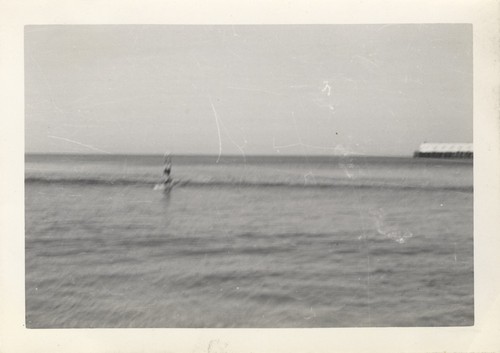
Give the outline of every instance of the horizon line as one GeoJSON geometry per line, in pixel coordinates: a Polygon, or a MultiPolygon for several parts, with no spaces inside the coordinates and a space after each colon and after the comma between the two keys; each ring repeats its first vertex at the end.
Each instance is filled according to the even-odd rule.
{"type": "MultiPolygon", "coordinates": [[[[203,153],[172,153],[171,156],[180,156],[184,157],[195,156],[222,158],[227,157],[235,158],[234,157],[244,158],[251,157],[392,157],[396,158],[405,157],[413,157],[413,154],[371,155],[365,154],[359,154],[355,153],[347,154],[288,154],[231,154],[203,153]]],[[[61,152],[24,152],[24,155],[51,155],[56,156],[60,155],[75,156],[163,156],[165,153],[83,153],[61,152]]]]}

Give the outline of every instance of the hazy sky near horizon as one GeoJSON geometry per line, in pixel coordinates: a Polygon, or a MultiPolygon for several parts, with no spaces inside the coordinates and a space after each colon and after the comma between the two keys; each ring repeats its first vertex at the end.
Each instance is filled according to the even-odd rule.
{"type": "Polygon", "coordinates": [[[472,142],[472,26],[464,24],[411,25],[338,25],[154,26],[150,25],[96,26],[27,26],[25,30],[25,142],[27,153],[162,153],[168,150],[177,154],[328,154],[411,155],[421,142],[472,142]]]}

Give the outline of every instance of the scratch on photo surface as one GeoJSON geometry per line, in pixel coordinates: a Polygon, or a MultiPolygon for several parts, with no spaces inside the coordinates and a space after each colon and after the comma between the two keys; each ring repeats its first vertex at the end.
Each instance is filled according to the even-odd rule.
{"type": "Polygon", "coordinates": [[[244,160],[245,166],[246,168],[246,155],[244,149],[244,148],[248,142],[245,137],[243,146],[241,146],[235,142],[222,120],[219,119],[220,126],[222,126],[223,130],[227,136],[230,142],[238,148],[242,155],[244,160]]]}
{"type": "Polygon", "coordinates": [[[112,154],[110,152],[100,149],[91,145],[85,144],[77,141],[62,137],[50,135],[47,136],[47,137],[61,140],[75,144],[97,151],[108,154],[112,154]]]}
{"type": "Polygon", "coordinates": [[[244,138],[244,145],[237,144],[233,138],[232,138],[228,128],[225,125],[218,115],[212,100],[209,96],[210,103],[215,116],[218,133],[219,143],[219,153],[218,157],[217,162],[218,163],[221,157],[222,151],[222,142],[221,127],[224,132],[231,143],[238,148],[242,155],[244,160],[245,166],[246,168],[246,156],[244,148],[248,142],[246,138],[244,138]]]}
{"type": "Polygon", "coordinates": [[[304,174],[304,183],[305,185],[310,184],[317,184],[317,182],[315,176],[312,172],[312,171],[307,172],[309,173],[304,174]]]}
{"type": "Polygon", "coordinates": [[[381,235],[383,235],[390,239],[395,241],[400,244],[405,243],[409,238],[413,237],[413,233],[407,230],[402,230],[395,227],[391,227],[386,225],[385,219],[385,215],[382,209],[372,210],[370,213],[374,218],[377,232],[381,235]]]}
{"type": "Polygon", "coordinates": [[[330,96],[331,94],[331,86],[329,84],[329,80],[328,82],[327,80],[323,82],[325,86],[324,87],[321,91],[322,92],[326,92],[327,96],[330,96]]]}
{"type": "Polygon", "coordinates": [[[218,116],[214,105],[210,96],[209,98],[212,110],[213,111],[216,124],[219,142],[219,148],[218,157],[216,161],[216,163],[219,163],[221,157],[222,151],[222,142],[220,128],[218,116]]]}
{"type": "Polygon", "coordinates": [[[316,313],[311,306],[309,312],[312,314],[310,315],[305,317],[306,320],[309,320],[316,317],[316,313]]]}
{"type": "Polygon", "coordinates": [[[314,145],[308,144],[301,141],[295,143],[284,145],[277,145],[275,136],[273,136],[273,149],[277,151],[278,152],[280,152],[280,149],[284,149],[296,147],[303,147],[313,149],[322,150],[337,151],[339,147],[333,147],[314,145]]]}

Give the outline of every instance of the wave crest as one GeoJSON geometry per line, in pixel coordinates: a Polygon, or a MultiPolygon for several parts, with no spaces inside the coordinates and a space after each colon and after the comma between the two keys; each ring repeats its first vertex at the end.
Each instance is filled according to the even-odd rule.
{"type": "MultiPolygon", "coordinates": [[[[175,187],[278,187],[301,188],[328,188],[333,189],[337,188],[386,189],[417,190],[444,190],[451,191],[472,192],[474,187],[470,186],[415,184],[408,184],[393,182],[372,182],[360,179],[348,180],[332,180],[317,182],[298,182],[295,180],[244,180],[218,179],[215,178],[211,179],[200,180],[192,179],[178,179],[173,182],[175,187]]],[[[142,178],[127,177],[123,178],[109,177],[83,177],[78,178],[72,177],[27,176],[25,179],[25,184],[60,184],[83,185],[110,186],[136,186],[153,187],[158,184],[158,180],[142,178]]]]}

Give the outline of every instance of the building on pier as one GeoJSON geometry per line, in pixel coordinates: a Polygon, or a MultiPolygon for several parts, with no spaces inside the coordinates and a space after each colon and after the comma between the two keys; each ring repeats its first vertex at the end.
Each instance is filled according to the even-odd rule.
{"type": "Polygon", "coordinates": [[[414,158],[454,158],[473,159],[473,143],[422,143],[419,148],[414,154],[414,158]]]}

